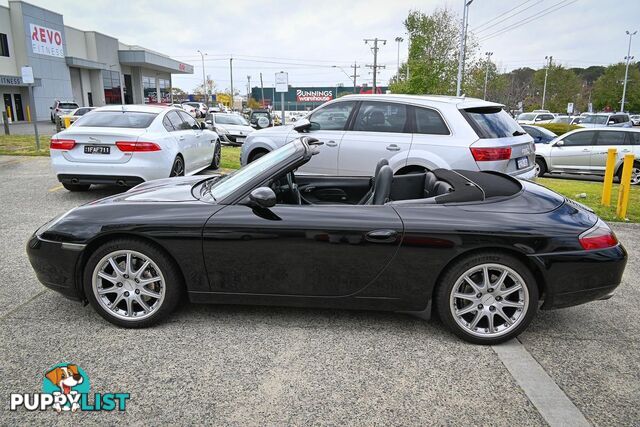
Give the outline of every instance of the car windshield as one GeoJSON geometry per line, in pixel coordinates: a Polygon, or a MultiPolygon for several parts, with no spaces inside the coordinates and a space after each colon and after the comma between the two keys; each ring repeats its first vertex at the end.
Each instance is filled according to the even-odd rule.
{"type": "Polygon", "coordinates": [[[295,143],[289,143],[278,149],[274,150],[234,172],[219,179],[213,179],[202,186],[200,196],[202,197],[208,194],[215,201],[219,201],[225,198],[258,175],[269,169],[277,169],[277,165],[292,157],[299,149],[300,145],[295,143]]]}
{"type": "Polygon", "coordinates": [[[589,115],[584,118],[581,123],[584,124],[606,124],[609,116],[607,115],[589,115]]]}
{"type": "Polygon", "coordinates": [[[75,103],[59,103],[58,108],[61,109],[76,109],[80,107],[75,103]]]}
{"type": "Polygon", "coordinates": [[[517,118],[517,120],[521,120],[530,121],[534,120],[535,116],[535,114],[531,113],[521,113],[517,118]]]}
{"type": "Polygon", "coordinates": [[[155,113],[128,111],[95,111],[90,114],[83,115],[75,124],[75,126],[84,127],[106,127],[129,128],[147,128],[158,115],[155,113]]]}
{"type": "Polygon", "coordinates": [[[571,119],[568,117],[556,117],[551,122],[551,123],[555,123],[568,124],[569,123],[571,119]]]}
{"type": "Polygon", "coordinates": [[[511,137],[514,136],[525,135],[526,133],[511,116],[500,107],[480,107],[478,108],[471,108],[463,110],[465,114],[464,115],[467,120],[482,139],[511,137]]]}
{"type": "Polygon", "coordinates": [[[243,117],[233,114],[215,114],[214,117],[217,124],[241,125],[249,126],[247,122],[243,117]]]}
{"type": "Polygon", "coordinates": [[[74,114],[78,116],[81,116],[92,110],[89,108],[80,108],[76,110],[74,114]]]}
{"type": "Polygon", "coordinates": [[[261,117],[265,117],[270,118],[269,113],[265,112],[254,112],[253,114],[252,112],[252,117],[257,118],[261,117]]]}

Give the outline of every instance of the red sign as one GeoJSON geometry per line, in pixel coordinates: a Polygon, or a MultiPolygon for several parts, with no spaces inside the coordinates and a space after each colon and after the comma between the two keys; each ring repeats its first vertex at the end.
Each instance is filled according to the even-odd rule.
{"type": "Polygon", "coordinates": [[[333,92],[330,90],[310,90],[296,89],[296,98],[297,102],[325,102],[333,99],[333,92]]]}
{"type": "Polygon", "coordinates": [[[30,24],[32,51],[37,54],[64,58],[64,54],[62,34],[60,31],[45,27],[39,26],[34,24],[30,24]]]}
{"type": "Polygon", "coordinates": [[[182,71],[186,71],[186,65],[182,63],[180,63],[179,66],[179,70],[182,71]]]}

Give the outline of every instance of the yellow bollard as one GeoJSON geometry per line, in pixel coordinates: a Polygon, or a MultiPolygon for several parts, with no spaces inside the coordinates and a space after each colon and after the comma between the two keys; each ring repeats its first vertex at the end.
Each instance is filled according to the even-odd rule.
{"type": "Polygon", "coordinates": [[[620,218],[625,220],[627,211],[630,193],[632,170],[635,156],[632,154],[627,154],[624,158],[619,191],[616,214],[620,218]]]}
{"type": "Polygon", "coordinates": [[[31,118],[30,109],[29,105],[26,106],[27,120],[29,122],[31,122],[31,118]]]}
{"type": "Polygon", "coordinates": [[[64,117],[64,125],[65,129],[68,129],[70,125],[70,118],[68,117],[64,117]]]}
{"type": "Polygon", "coordinates": [[[608,149],[606,165],[606,170],[604,179],[601,204],[605,206],[610,206],[611,202],[611,196],[613,181],[614,171],[617,158],[617,150],[613,148],[608,149]]]}
{"type": "Polygon", "coordinates": [[[6,109],[9,121],[9,123],[11,123],[13,119],[12,120],[11,107],[9,106],[7,106],[6,109]]]}

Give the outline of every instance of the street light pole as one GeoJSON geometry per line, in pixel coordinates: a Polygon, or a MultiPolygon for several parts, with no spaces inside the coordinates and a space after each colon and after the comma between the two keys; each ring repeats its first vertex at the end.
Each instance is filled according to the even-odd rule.
{"type": "Polygon", "coordinates": [[[487,55],[486,65],[486,69],[484,87],[484,94],[483,99],[486,100],[487,94],[488,73],[489,71],[490,58],[493,54],[493,52],[485,52],[486,57],[487,55]]]}
{"type": "Polygon", "coordinates": [[[469,7],[473,0],[463,0],[464,4],[463,15],[460,37],[460,46],[458,70],[457,79],[456,96],[461,96],[461,86],[463,74],[463,66],[465,58],[466,40],[467,25],[468,15],[468,11],[469,7]]]}
{"type": "Polygon", "coordinates": [[[207,89],[205,72],[204,55],[206,55],[206,53],[204,53],[199,50],[196,52],[200,53],[202,62],[203,85],[203,93],[204,103],[207,104],[207,89]]]}
{"type": "Polygon", "coordinates": [[[545,56],[545,60],[548,60],[547,66],[545,70],[545,74],[542,99],[541,108],[542,109],[544,109],[545,100],[546,96],[546,91],[547,83],[548,71],[551,65],[552,61],[552,56],[545,56]]]}
{"type": "Polygon", "coordinates": [[[397,64],[398,82],[400,79],[400,44],[405,40],[401,37],[396,37],[395,40],[397,43],[398,44],[397,49],[397,64]]]}
{"type": "Polygon", "coordinates": [[[632,33],[627,30],[626,33],[629,37],[628,52],[626,58],[625,56],[626,62],[625,74],[623,86],[623,91],[621,103],[621,112],[624,112],[624,108],[625,102],[626,92],[628,76],[629,63],[634,57],[630,55],[631,49],[631,45],[632,37],[637,34],[637,30],[632,33]]]}
{"type": "Polygon", "coordinates": [[[233,78],[233,71],[232,64],[233,58],[231,55],[230,60],[230,78],[231,98],[231,109],[233,112],[234,104],[234,97],[233,78]]]}

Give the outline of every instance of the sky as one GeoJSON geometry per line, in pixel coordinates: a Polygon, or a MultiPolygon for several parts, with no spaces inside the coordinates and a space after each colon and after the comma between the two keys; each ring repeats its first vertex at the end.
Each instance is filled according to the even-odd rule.
{"type": "MultiPolygon", "coordinates": [[[[157,51],[194,66],[194,75],[173,75],[173,85],[188,92],[202,82],[202,61],[197,49],[205,53],[204,70],[215,82],[217,90],[224,91],[230,87],[229,57],[233,56],[234,89],[246,94],[247,76],[251,76],[251,86],[258,86],[261,71],[265,87],[273,86],[275,72],[289,72],[289,84],[296,86],[332,86],[337,84],[352,85],[350,64],[360,64],[358,83],[372,81],[371,69],[364,66],[373,63],[373,54],[363,39],[376,37],[388,41],[380,45],[378,63],[387,66],[379,72],[378,85],[384,85],[395,72],[398,52],[397,36],[406,40],[399,45],[401,62],[407,55],[407,37],[402,23],[411,9],[429,13],[439,8],[448,8],[461,16],[464,0],[296,0],[179,1],[175,0],[55,0],[31,0],[28,2],[63,14],[65,24],[84,30],[93,30],[113,36],[125,43],[138,45],[157,51]]],[[[629,39],[624,30],[640,30],[640,0],[474,0],[469,9],[469,29],[475,33],[480,42],[479,53],[493,52],[492,59],[502,71],[522,67],[542,68],[548,55],[564,66],[604,65],[624,61],[629,39]]],[[[631,55],[640,60],[640,31],[633,39],[631,55]]],[[[8,0],[0,0],[1,5],[7,5],[8,0]]]]}

